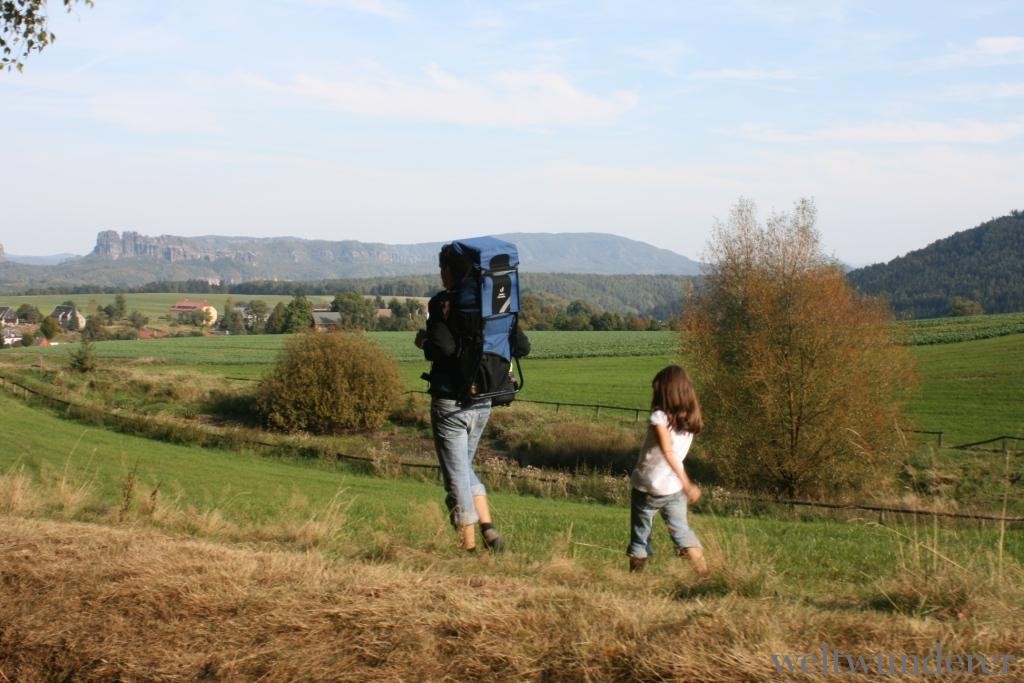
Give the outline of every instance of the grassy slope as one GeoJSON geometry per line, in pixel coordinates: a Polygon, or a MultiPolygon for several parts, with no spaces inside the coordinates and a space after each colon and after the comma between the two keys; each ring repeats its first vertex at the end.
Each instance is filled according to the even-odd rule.
{"type": "MultiPolygon", "coordinates": [[[[223,451],[173,445],[119,434],[58,419],[0,394],[0,427],[12,445],[0,452],[0,471],[19,467],[43,480],[59,479],[66,471],[71,482],[92,482],[94,504],[82,508],[81,519],[103,519],[102,510],[119,504],[123,484],[130,471],[137,470],[139,492],[148,493],[158,481],[164,495],[178,497],[181,504],[216,510],[240,524],[258,523],[286,513],[298,494],[312,509],[327,504],[338,492],[349,511],[348,537],[369,542],[381,528],[409,545],[446,535],[439,482],[382,479],[315,462],[278,460],[223,451]],[[424,520],[434,526],[424,532],[424,520]]],[[[867,524],[817,521],[797,522],[763,519],[751,520],[698,516],[697,528],[728,543],[738,535],[756,556],[771,557],[795,590],[815,593],[836,578],[861,584],[866,575],[895,571],[898,538],[890,532],[867,524]]],[[[531,558],[548,558],[572,536],[572,555],[586,562],[619,565],[628,527],[628,511],[618,507],[497,494],[492,495],[496,519],[518,551],[531,558]]],[[[960,550],[993,548],[995,540],[992,530],[943,531],[960,550]]],[[[1008,549],[1024,560],[1024,532],[1013,531],[1008,549]]],[[[655,543],[664,551],[668,540],[660,531],[655,543]]]]}

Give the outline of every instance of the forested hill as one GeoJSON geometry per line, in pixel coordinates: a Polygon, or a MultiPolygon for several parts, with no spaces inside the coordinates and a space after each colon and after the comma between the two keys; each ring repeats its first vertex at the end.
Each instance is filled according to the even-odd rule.
{"type": "Polygon", "coordinates": [[[960,232],[884,264],[877,264],[852,271],[848,275],[849,280],[861,293],[887,296],[897,316],[923,318],[949,315],[954,298],[978,303],[985,313],[1003,313],[1024,311],[1024,212],[1014,211],[1009,215],[990,220],[974,228],[960,232]]]}

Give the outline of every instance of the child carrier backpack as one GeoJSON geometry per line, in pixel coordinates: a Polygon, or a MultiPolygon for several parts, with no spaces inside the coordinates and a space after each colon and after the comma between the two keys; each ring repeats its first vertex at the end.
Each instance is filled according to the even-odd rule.
{"type": "Polygon", "coordinates": [[[523,375],[515,347],[519,311],[518,252],[515,245],[492,237],[482,237],[454,241],[442,248],[452,250],[470,264],[470,270],[452,295],[449,326],[457,340],[460,372],[463,384],[461,392],[463,400],[491,399],[493,405],[508,405],[523,386],[523,375]],[[518,381],[512,372],[512,362],[516,365],[518,381]]]}

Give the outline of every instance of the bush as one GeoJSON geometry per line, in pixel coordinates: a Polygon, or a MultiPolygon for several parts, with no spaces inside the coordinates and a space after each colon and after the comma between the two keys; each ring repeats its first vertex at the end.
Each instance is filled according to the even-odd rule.
{"type": "Polygon", "coordinates": [[[792,213],[777,213],[761,224],[752,203],[743,199],[734,209],[727,224],[718,225],[709,247],[704,285],[688,297],[684,343],[705,410],[706,430],[702,436],[726,485],[792,497],[873,489],[880,478],[897,472],[904,444],[894,426],[907,424],[902,405],[915,383],[912,358],[893,338],[889,312],[882,301],[863,298],[852,289],[842,272],[822,253],[813,202],[801,200],[792,213]]]}
{"type": "Polygon", "coordinates": [[[54,339],[61,331],[59,324],[52,316],[48,316],[40,322],[39,333],[48,340],[54,339]]]}
{"type": "Polygon", "coordinates": [[[97,360],[94,345],[88,341],[83,341],[79,346],[77,350],[71,351],[69,362],[71,369],[83,373],[88,373],[94,371],[97,366],[97,360]]]}
{"type": "Polygon", "coordinates": [[[396,362],[384,350],[361,334],[353,333],[305,333],[295,337],[287,343],[275,368],[260,384],[256,401],[257,412],[268,426],[287,431],[303,430],[315,433],[332,433],[348,429],[375,429],[381,427],[399,400],[402,383],[396,362]]]}

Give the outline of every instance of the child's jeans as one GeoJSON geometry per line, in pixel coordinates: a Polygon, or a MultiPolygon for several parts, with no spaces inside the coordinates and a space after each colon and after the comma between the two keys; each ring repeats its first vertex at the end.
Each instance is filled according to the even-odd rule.
{"type": "Polygon", "coordinates": [[[687,523],[687,508],[686,499],[681,492],[663,496],[654,495],[635,489],[631,489],[631,538],[626,554],[631,557],[642,558],[650,557],[654,553],[651,541],[653,517],[658,511],[666,523],[670,536],[679,550],[692,547],[701,547],[700,541],[687,523]]]}

